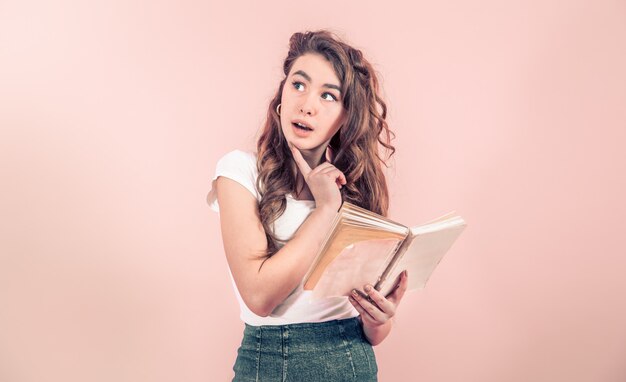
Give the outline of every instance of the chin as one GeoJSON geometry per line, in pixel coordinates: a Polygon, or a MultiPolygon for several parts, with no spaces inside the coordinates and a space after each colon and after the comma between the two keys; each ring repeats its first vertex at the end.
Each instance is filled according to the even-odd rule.
{"type": "Polygon", "coordinates": [[[308,143],[308,142],[303,144],[294,142],[294,144],[297,148],[301,150],[314,151],[320,149],[323,144],[324,143],[308,143]]]}

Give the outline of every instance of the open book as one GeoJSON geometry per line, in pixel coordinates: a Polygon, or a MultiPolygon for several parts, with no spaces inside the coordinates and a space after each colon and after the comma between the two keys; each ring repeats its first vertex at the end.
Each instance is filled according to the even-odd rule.
{"type": "Polygon", "coordinates": [[[304,290],[313,290],[313,298],[337,296],[348,296],[353,288],[362,291],[363,286],[368,283],[372,285],[386,297],[395,287],[402,272],[408,270],[408,290],[422,289],[436,266],[466,226],[465,221],[459,216],[454,216],[454,211],[421,225],[410,228],[380,215],[344,201],[332,224],[321,248],[304,278],[304,290]]]}

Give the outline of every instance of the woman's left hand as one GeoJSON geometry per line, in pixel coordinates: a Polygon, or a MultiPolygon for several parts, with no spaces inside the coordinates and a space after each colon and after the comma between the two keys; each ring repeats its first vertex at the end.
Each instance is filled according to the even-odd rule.
{"type": "Polygon", "coordinates": [[[408,284],[406,272],[403,272],[395,289],[385,297],[380,292],[376,290],[369,284],[364,287],[365,291],[374,303],[371,302],[357,291],[355,296],[354,290],[349,298],[350,302],[360,314],[363,325],[374,327],[384,324],[395,315],[398,306],[407,288],[408,284]]]}

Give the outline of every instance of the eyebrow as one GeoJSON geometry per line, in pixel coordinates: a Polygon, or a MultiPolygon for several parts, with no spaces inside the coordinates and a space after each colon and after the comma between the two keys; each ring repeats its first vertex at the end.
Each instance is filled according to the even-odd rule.
{"type": "MultiPolygon", "coordinates": [[[[294,72],[293,76],[294,75],[298,74],[304,77],[307,81],[311,82],[311,78],[308,74],[301,70],[297,70],[299,71],[294,72]]],[[[323,85],[325,87],[335,89],[339,91],[341,94],[341,90],[339,86],[333,84],[329,84],[327,83],[323,85]]]]}

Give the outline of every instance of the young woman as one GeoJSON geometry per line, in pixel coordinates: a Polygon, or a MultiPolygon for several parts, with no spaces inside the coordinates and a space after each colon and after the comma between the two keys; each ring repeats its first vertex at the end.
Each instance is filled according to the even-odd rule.
{"type": "Polygon", "coordinates": [[[257,143],[257,153],[233,150],[219,160],[207,201],[219,213],[224,248],[245,328],[234,366],[235,381],[376,381],[378,368],[372,346],[380,343],[389,333],[397,307],[407,287],[407,274],[402,276],[393,292],[384,297],[369,285],[362,287],[375,303],[371,303],[359,295],[312,300],[310,291],[304,291],[302,281],[321,245],[333,219],[344,200],[383,215],[387,214],[389,196],[378,149],[396,152],[390,141],[391,133],[385,121],[386,105],[379,95],[378,80],[371,65],[358,50],[346,44],[329,31],[295,33],[290,40],[289,51],[283,66],[285,76],[269,106],[266,123],[257,143]]]}

